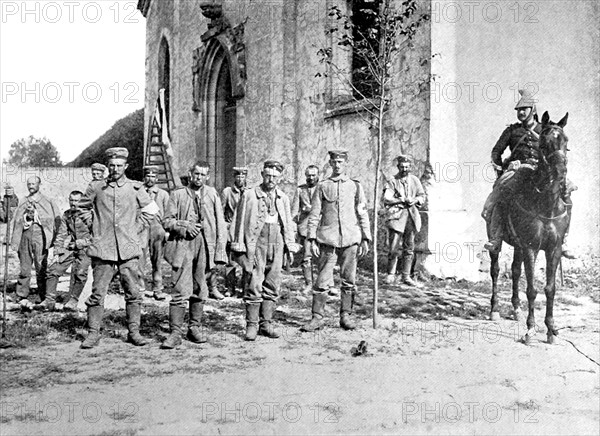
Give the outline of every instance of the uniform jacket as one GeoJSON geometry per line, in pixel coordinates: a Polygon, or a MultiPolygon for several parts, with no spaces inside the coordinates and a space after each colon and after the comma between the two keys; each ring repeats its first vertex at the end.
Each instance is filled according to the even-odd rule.
{"type": "Polygon", "coordinates": [[[80,203],[80,207],[84,209],[88,207],[92,208],[93,223],[92,228],[93,238],[87,252],[89,256],[109,261],[128,260],[142,255],[141,249],[140,230],[152,216],[139,210],[153,203],[143,186],[142,182],[131,180],[124,176],[116,181],[101,180],[93,181],[89,184],[85,194],[80,203]]]}
{"type": "Polygon", "coordinates": [[[37,193],[26,197],[19,205],[15,211],[14,216],[14,222],[11,241],[11,245],[14,250],[18,250],[21,240],[25,222],[25,211],[28,205],[32,205],[37,212],[37,216],[45,236],[45,250],[49,249],[53,244],[60,225],[61,215],[60,210],[54,201],[49,199],[38,191],[37,193]]]}
{"type": "Polygon", "coordinates": [[[338,248],[342,248],[357,244],[364,240],[372,240],[369,219],[366,207],[366,200],[362,187],[359,182],[351,179],[344,175],[336,177],[331,177],[319,183],[315,192],[312,197],[311,210],[308,219],[307,239],[317,239],[317,242],[338,248]]]}
{"type": "Polygon", "coordinates": [[[303,237],[307,237],[308,217],[310,212],[312,196],[316,189],[316,185],[310,188],[306,183],[298,187],[295,194],[292,206],[292,211],[291,211],[294,221],[297,225],[298,234],[303,237]]]}
{"type": "MultiPolygon", "coordinates": [[[[170,232],[165,248],[165,258],[175,269],[182,266],[185,256],[192,251],[193,240],[186,239],[187,225],[197,223],[199,219],[194,203],[196,192],[187,187],[182,187],[171,193],[165,214],[164,222],[164,228],[170,232]]],[[[207,262],[207,269],[213,269],[216,262],[222,263],[227,261],[226,249],[227,231],[220,200],[216,190],[212,187],[204,185],[203,189],[202,204],[204,219],[202,223],[203,227],[203,234],[207,244],[209,254],[207,262]]]]}
{"type": "Polygon", "coordinates": [[[54,243],[55,253],[60,255],[64,254],[68,251],[67,247],[70,243],[74,243],[77,250],[85,249],[91,244],[91,229],[92,223],[91,214],[85,212],[79,209],[74,210],[68,209],[62,215],[59,229],[54,243]]]}
{"type": "MultiPolygon", "coordinates": [[[[414,174],[408,174],[404,180],[400,179],[398,175],[388,182],[384,188],[384,196],[386,190],[391,190],[397,198],[415,199],[419,206],[425,203],[425,192],[419,179],[414,174]]],[[[409,215],[412,218],[417,232],[420,231],[422,223],[419,211],[416,204],[407,208],[406,205],[401,204],[387,207],[388,215],[387,222],[394,221],[393,228],[398,231],[403,231],[409,215]]]]}
{"type": "Polygon", "coordinates": [[[539,150],[539,135],[541,132],[541,124],[537,122],[532,131],[527,129],[520,123],[515,123],[506,128],[492,150],[491,155],[492,161],[497,165],[505,168],[512,161],[518,160],[524,163],[532,160],[537,161],[540,155],[539,150]],[[503,165],[502,158],[502,154],[507,147],[511,150],[511,155],[507,161],[503,165]]]}
{"type": "MultiPolygon", "coordinates": [[[[245,253],[249,262],[254,262],[255,253],[258,239],[268,214],[267,203],[267,195],[260,186],[246,190],[242,196],[234,215],[233,224],[230,228],[231,250],[240,253],[245,253]]],[[[296,252],[298,247],[295,241],[293,223],[291,216],[289,197],[284,192],[275,187],[275,206],[282,229],[285,246],[292,253],[296,252]]]]}
{"type": "Polygon", "coordinates": [[[230,186],[232,187],[227,187],[222,191],[221,198],[225,220],[227,223],[231,223],[233,219],[234,214],[240,199],[243,191],[235,186],[230,186]]]}
{"type": "Polygon", "coordinates": [[[149,187],[151,188],[146,187],[146,191],[147,191],[151,199],[154,200],[158,207],[159,211],[156,215],[159,220],[162,221],[164,217],[165,211],[167,207],[169,199],[169,195],[168,192],[162,189],[156,185],[149,187]]]}

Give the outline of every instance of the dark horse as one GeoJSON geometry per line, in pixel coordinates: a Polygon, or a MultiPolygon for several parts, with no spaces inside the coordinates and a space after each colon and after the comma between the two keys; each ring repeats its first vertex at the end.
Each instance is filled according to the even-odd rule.
{"type": "MultiPolygon", "coordinates": [[[[520,318],[519,282],[522,264],[524,261],[527,284],[528,313],[527,322],[527,332],[523,339],[524,343],[529,343],[535,331],[534,305],[537,292],[534,286],[534,271],[538,252],[543,249],[546,259],[546,285],[544,289],[546,297],[546,313],[545,320],[548,343],[553,343],[558,331],[554,328],[553,312],[556,272],[561,258],[563,238],[569,226],[570,218],[570,206],[563,201],[562,194],[567,172],[567,145],[568,139],[563,130],[567,122],[568,113],[557,123],[551,122],[547,111],[542,116],[542,128],[540,136],[540,162],[537,170],[521,169],[514,175],[522,181],[518,191],[509,199],[504,200],[507,205],[507,217],[505,225],[504,240],[515,248],[512,266],[512,303],[516,320],[520,318]]],[[[499,312],[497,290],[497,280],[499,273],[498,253],[490,253],[491,261],[492,294],[491,303],[491,320],[499,320],[499,312]]]]}

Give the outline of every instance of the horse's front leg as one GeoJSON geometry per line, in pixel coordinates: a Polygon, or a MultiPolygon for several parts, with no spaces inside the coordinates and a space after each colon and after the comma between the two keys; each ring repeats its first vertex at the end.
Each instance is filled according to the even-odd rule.
{"type": "Polygon", "coordinates": [[[534,282],[535,264],[538,253],[531,249],[523,249],[523,257],[527,282],[527,291],[526,293],[528,301],[527,334],[521,339],[525,344],[529,344],[535,333],[535,318],[534,314],[536,293],[534,282]]]}
{"type": "Polygon", "coordinates": [[[551,251],[546,251],[546,285],[544,290],[546,297],[546,311],[545,322],[547,329],[547,341],[550,345],[554,343],[554,338],[558,333],[554,326],[553,315],[553,304],[556,287],[556,271],[562,256],[561,246],[560,244],[551,251]]]}
{"type": "Polygon", "coordinates": [[[492,288],[491,307],[490,320],[494,321],[498,321],[500,318],[498,303],[497,286],[497,282],[499,274],[500,267],[499,266],[499,253],[490,252],[490,257],[491,261],[490,268],[490,273],[492,281],[492,288]]]}
{"type": "Polygon", "coordinates": [[[513,260],[511,268],[512,278],[512,298],[511,300],[513,308],[513,316],[516,321],[521,321],[522,315],[520,306],[519,291],[519,282],[522,270],[523,257],[523,253],[521,249],[515,246],[513,260]]]}

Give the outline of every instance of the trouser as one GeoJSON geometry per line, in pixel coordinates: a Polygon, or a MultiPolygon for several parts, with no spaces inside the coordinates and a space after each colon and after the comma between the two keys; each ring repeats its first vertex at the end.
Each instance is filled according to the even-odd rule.
{"type": "Polygon", "coordinates": [[[173,279],[174,287],[171,295],[172,299],[169,305],[173,306],[186,307],[188,300],[192,301],[203,302],[207,300],[209,294],[206,278],[208,259],[208,250],[203,233],[200,232],[190,245],[190,251],[187,253],[181,266],[177,268],[173,268],[173,279]]]}
{"type": "Polygon", "coordinates": [[[416,229],[412,217],[408,216],[405,227],[403,232],[398,232],[388,227],[389,256],[388,254],[388,274],[392,275],[396,274],[397,264],[401,254],[402,254],[402,262],[401,271],[404,276],[410,275],[414,256],[416,229]]]}
{"type": "Polygon", "coordinates": [[[356,287],[355,283],[356,278],[358,243],[347,247],[338,248],[328,245],[320,244],[320,255],[318,261],[318,268],[319,272],[316,283],[312,291],[317,294],[327,292],[330,284],[333,282],[333,273],[334,267],[338,262],[340,265],[340,269],[341,287],[342,293],[355,291],[356,287]]]}
{"type": "Polygon", "coordinates": [[[161,267],[164,253],[165,233],[164,229],[157,219],[151,220],[149,228],[147,230],[147,238],[144,238],[144,243],[142,248],[143,254],[140,263],[140,271],[142,275],[142,279],[145,275],[144,272],[147,258],[149,254],[152,270],[152,288],[154,292],[162,291],[163,287],[163,280],[161,267]]]}
{"type": "Polygon", "coordinates": [[[16,288],[16,294],[22,298],[27,298],[30,292],[31,266],[35,266],[38,291],[41,298],[45,298],[45,285],[46,279],[48,250],[44,247],[46,246],[45,235],[42,227],[38,224],[32,224],[29,229],[23,231],[18,251],[18,255],[20,263],[20,272],[16,288]]]}
{"type": "Polygon", "coordinates": [[[285,252],[284,247],[285,246],[280,224],[278,223],[265,223],[257,241],[253,265],[249,265],[251,268],[249,282],[245,288],[244,295],[244,301],[247,303],[260,303],[264,300],[276,301],[279,296],[282,278],[282,274],[283,260],[285,252]]]}
{"type": "Polygon", "coordinates": [[[88,274],[88,269],[91,263],[91,259],[85,252],[85,250],[76,250],[70,252],[65,259],[56,263],[50,265],[48,269],[46,285],[46,300],[54,301],[56,297],[56,291],[58,282],[60,277],[65,274],[69,267],[71,267],[70,293],[70,298],[77,299],[80,297],[86,282],[88,274]]]}
{"type": "Polygon", "coordinates": [[[127,260],[109,261],[93,257],[91,260],[93,271],[93,279],[92,292],[86,302],[87,307],[96,306],[104,306],[104,301],[112,279],[116,272],[118,271],[120,275],[120,282],[125,294],[126,303],[141,303],[142,299],[139,286],[139,262],[137,257],[127,260]]]}

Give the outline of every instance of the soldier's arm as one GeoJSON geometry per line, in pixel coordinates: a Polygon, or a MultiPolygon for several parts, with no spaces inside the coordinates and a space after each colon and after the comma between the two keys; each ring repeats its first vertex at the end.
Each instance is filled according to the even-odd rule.
{"type": "Polygon", "coordinates": [[[68,232],[68,228],[66,219],[65,219],[64,214],[60,219],[58,230],[54,243],[55,254],[63,254],[65,251],[65,243],[68,237],[70,240],[70,236],[68,232]]]}
{"type": "Polygon", "coordinates": [[[163,228],[171,233],[176,235],[180,237],[185,237],[188,227],[188,222],[184,220],[178,220],[179,202],[179,196],[177,195],[177,191],[173,191],[169,197],[163,221],[163,228]]]}
{"type": "Polygon", "coordinates": [[[291,211],[290,212],[294,222],[298,223],[299,219],[299,206],[300,188],[297,188],[294,195],[291,207],[291,211]]]}
{"type": "Polygon", "coordinates": [[[288,196],[283,197],[284,201],[284,211],[286,223],[285,230],[284,240],[287,248],[290,253],[295,253],[299,251],[300,247],[295,241],[294,229],[292,217],[289,200],[288,196]]]}
{"type": "Polygon", "coordinates": [[[505,150],[509,145],[510,135],[511,137],[512,126],[508,126],[504,131],[499,139],[493,148],[491,154],[491,158],[492,162],[500,167],[502,166],[502,155],[505,150]]]}
{"type": "Polygon", "coordinates": [[[370,224],[368,213],[366,206],[366,198],[361,184],[357,182],[358,196],[358,204],[356,204],[356,210],[362,234],[362,241],[372,241],[371,233],[370,224]]]}
{"type": "Polygon", "coordinates": [[[233,216],[229,237],[231,242],[230,247],[232,251],[243,253],[246,249],[244,239],[244,230],[245,217],[247,206],[247,199],[251,192],[250,190],[246,190],[240,199],[233,216]]]}
{"type": "Polygon", "coordinates": [[[419,179],[415,176],[413,180],[414,180],[416,188],[416,192],[415,197],[416,205],[419,207],[425,204],[426,198],[426,194],[424,189],[419,179]]]}
{"type": "Polygon", "coordinates": [[[319,183],[316,188],[311,200],[311,210],[308,216],[307,223],[307,239],[312,240],[316,239],[317,228],[319,224],[320,220],[322,205],[322,185],[323,184],[319,183]]]}
{"type": "Polygon", "coordinates": [[[215,189],[214,202],[214,211],[216,227],[216,237],[215,258],[215,262],[222,263],[226,263],[227,261],[226,247],[227,239],[227,225],[224,217],[223,208],[218,194],[215,189]]]}

